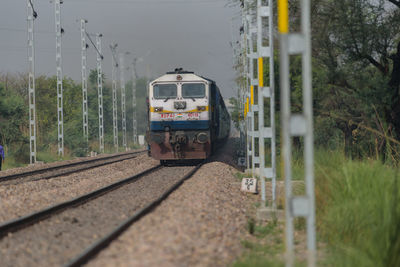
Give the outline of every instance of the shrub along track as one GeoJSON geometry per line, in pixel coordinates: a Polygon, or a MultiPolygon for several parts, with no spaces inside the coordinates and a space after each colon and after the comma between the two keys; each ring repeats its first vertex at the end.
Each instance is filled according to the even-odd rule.
{"type": "Polygon", "coordinates": [[[56,178],[57,177],[64,176],[107,165],[135,158],[139,155],[144,154],[146,151],[134,151],[136,152],[131,152],[114,155],[81,161],[44,168],[18,173],[0,177],[0,185],[19,184],[21,183],[39,180],[56,178]]]}
{"type": "Polygon", "coordinates": [[[181,184],[195,173],[199,166],[174,167],[168,168],[157,166],[137,175],[73,200],[57,205],[35,214],[29,215],[11,222],[0,225],[0,253],[2,260],[2,266],[59,265],[68,263],[72,265],[78,265],[86,261],[115,238],[132,223],[145,214],[149,212],[181,184]]]}

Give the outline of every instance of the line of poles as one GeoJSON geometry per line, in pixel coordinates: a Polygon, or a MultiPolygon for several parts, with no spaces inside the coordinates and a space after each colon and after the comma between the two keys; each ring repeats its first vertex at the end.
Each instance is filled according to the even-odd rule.
{"type": "Polygon", "coordinates": [[[262,208],[266,207],[266,185],[265,180],[270,178],[272,195],[270,203],[272,208],[276,208],[276,150],[275,117],[275,100],[274,67],[273,22],[272,5],[272,0],[267,1],[267,5],[263,6],[261,1],[257,1],[257,8],[255,12],[251,7],[249,0],[243,2],[242,14],[241,43],[241,61],[243,78],[240,84],[239,96],[240,106],[243,112],[243,119],[240,126],[241,138],[241,144],[247,155],[247,168],[253,177],[259,175],[261,182],[261,190],[262,208]],[[269,85],[264,79],[264,65],[267,66],[269,85]],[[269,116],[264,121],[264,111],[269,111],[269,116]],[[264,27],[268,27],[267,34],[263,34],[264,27]],[[262,24],[266,19],[268,22],[268,26],[262,24]],[[267,150],[264,144],[268,144],[267,150]]]}
{"type": "MultiPolygon", "coordinates": [[[[300,32],[290,34],[289,27],[289,15],[288,0],[278,0],[278,22],[280,62],[279,76],[280,82],[280,96],[281,140],[282,173],[285,183],[285,222],[286,266],[293,266],[295,257],[294,246],[294,219],[298,217],[305,218],[307,239],[308,266],[316,266],[315,202],[314,183],[314,164],[312,96],[311,55],[310,0],[300,0],[301,19],[300,32]],[[290,55],[302,56],[302,69],[303,111],[298,114],[292,114],[291,110],[290,69],[290,55]],[[292,141],[294,137],[301,137],[304,142],[304,173],[305,195],[294,195],[292,188],[292,141]]],[[[239,106],[243,114],[240,120],[240,137],[242,149],[246,154],[247,172],[254,177],[258,174],[261,181],[261,210],[266,204],[266,188],[265,179],[271,179],[272,194],[270,211],[275,215],[277,211],[275,189],[276,185],[275,110],[274,62],[273,7],[273,0],[241,0],[242,20],[239,63],[242,78],[240,83],[239,94],[239,106]],[[269,120],[266,127],[264,119],[265,101],[269,104],[269,120]],[[264,79],[266,68],[269,85],[264,79]],[[266,143],[272,144],[268,150],[265,146],[266,143]],[[265,158],[270,158],[268,167],[265,158]],[[259,121],[257,126],[254,121],[259,121]]]]}
{"type": "MultiPolygon", "coordinates": [[[[89,120],[88,115],[87,50],[89,46],[86,40],[88,38],[96,51],[97,73],[98,103],[99,137],[99,149],[100,153],[104,153],[104,120],[103,97],[103,81],[102,62],[104,58],[102,52],[101,33],[96,34],[96,44],[92,41],[91,36],[86,30],[87,19],[80,19],[81,29],[80,28],[81,37],[82,93],[82,115],[83,135],[87,149],[89,145],[89,120]]],[[[28,42],[28,56],[29,76],[28,84],[29,106],[29,120],[30,164],[36,163],[36,113],[35,88],[35,57],[34,34],[34,21],[38,16],[33,4],[33,0],[27,0],[28,42]]],[[[61,10],[62,0],[54,0],[55,18],[56,58],[57,94],[57,131],[58,153],[60,157],[64,156],[64,134],[63,111],[63,82],[62,59],[62,38],[64,31],[61,25],[61,10]]],[[[116,49],[118,45],[114,44],[110,46],[112,53],[112,70],[113,132],[113,136],[115,152],[118,152],[118,128],[117,105],[118,101],[117,92],[117,70],[120,65],[121,109],[122,113],[123,148],[127,151],[126,118],[125,96],[126,94],[124,72],[124,56],[130,53],[119,53],[119,58],[120,64],[118,64],[117,54],[116,49]]],[[[136,145],[137,141],[136,94],[136,81],[135,66],[133,66],[132,88],[133,100],[132,98],[133,112],[133,140],[136,145]]],[[[133,64],[136,65],[136,58],[133,64]]]]}

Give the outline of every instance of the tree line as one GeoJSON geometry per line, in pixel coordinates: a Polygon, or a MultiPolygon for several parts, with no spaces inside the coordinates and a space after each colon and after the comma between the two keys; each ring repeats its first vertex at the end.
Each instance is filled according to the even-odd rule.
{"type": "MultiPolygon", "coordinates": [[[[0,140],[7,148],[8,152],[15,156],[19,163],[29,163],[29,138],[27,74],[23,73],[16,74],[0,74],[0,140]]],[[[98,106],[97,83],[97,70],[92,70],[89,75],[88,86],[89,145],[83,138],[82,113],[82,90],[81,83],[69,78],[64,78],[63,83],[64,138],[66,154],[72,156],[85,156],[88,151],[98,151],[98,106]]],[[[49,151],[56,154],[57,146],[57,105],[56,76],[48,77],[43,75],[36,78],[36,111],[37,151],[49,151]]],[[[112,91],[110,82],[105,82],[103,91],[105,142],[106,150],[113,151],[113,136],[112,91]]],[[[145,134],[147,122],[146,109],[146,88],[147,78],[139,78],[136,84],[138,134],[145,134]]],[[[133,139],[132,126],[133,122],[132,91],[132,80],[126,83],[126,99],[127,139],[132,146],[133,139]]],[[[118,88],[118,118],[120,147],[122,145],[121,106],[121,94],[118,88]]]]}

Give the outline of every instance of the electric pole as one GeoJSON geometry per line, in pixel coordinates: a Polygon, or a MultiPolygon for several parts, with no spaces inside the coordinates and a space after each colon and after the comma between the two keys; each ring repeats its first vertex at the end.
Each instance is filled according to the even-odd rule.
{"type": "Polygon", "coordinates": [[[29,115],[30,149],[30,163],[33,164],[36,162],[36,116],[35,93],[35,53],[34,46],[34,21],[37,16],[37,14],[33,7],[32,0],[27,0],[28,12],[28,52],[29,74],[28,92],[29,94],[29,115]]]}
{"type": "Polygon", "coordinates": [[[245,16],[245,23],[244,28],[246,39],[246,66],[245,70],[246,74],[246,78],[247,94],[246,101],[247,127],[247,143],[248,141],[247,150],[247,162],[248,170],[250,170],[253,177],[253,179],[256,171],[256,163],[259,164],[259,157],[256,156],[255,149],[256,132],[255,131],[255,112],[258,112],[258,106],[254,106],[254,88],[258,86],[258,81],[255,77],[254,70],[255,72],[254,64],[257,59],[257,55],[255,49],[255,41],[252,36],[257,35],[257,29],[254,24],[255,15],[249,12],[250,0],[244,0],[245,16]]]}
{"type": "Polygon", "coordinates": [[[138,143],[137,130],[137,120],[136,101],[136,76],[137,78],[136,69],[136,64],[137,58],[134,58],[132,65],[132,98],[133,116],[133,138],[134,144],[137,144],[138,143]]]}
{"type": "Polygon", "coordinates": [[[285,183],[285,201],[286,205],[285,212],[286,230],[285,228],[286,260],[286,266],[294,266],[295,254],[295,228],[294,226],[295,218],[300,217],[304,218],[306,223],[307,249],[308,255],[307,266],[312,267],[317,266],[316,256],[317,248],[315,218],[315,197],[314,174],[314,148],[312,82],[311,21],[310,15],[311,5],[310,0],[300,0],[301,22],[297,32],[290,31],[289,26],[289,4],[287,0],[280,0],[278,3],[278,27],[280,42],[280,101],[282,136],[282,150],[283,175],[285,183]],[[295,194],[292,187],[293,172],[292,149],[292,141],[294,137],[303,137],[304,161],[304,191],[303,195],[295,194]],[[302,65],[302,94],[303,98],[302,107],[302,111],[295,113],[292,112],[290,78],[292,73],[290,67],[290,56],[295,55],[301,57],[302,65]]]}
{"type": "Polygon", "coordinates": [[[56,63],[57,85],[57,106],[58,128],[58,156],[64,156],[64,144],[63,123],[63,83],[62,64],[62,60],[61,45],[62,33],[65,31],[61,27],[61,6],[62,0],[55,0],[55,20],[56,42],[56,63]]]}
{"type": "Polygon", "coordinates": [[[118,45],[117,44],[113,44],[109,46],[112,52],[112,93],[113,113],[113,136],[114,142],[115,152],[118,152],[118,123],[117,104],[117,80],[116,82],[117,76],[117,70],[118,66],[117,55],[116,49],[118,45]]]}
{"type": "Polygon", "coordinates": [[[95,45],[89,33],[85,32],[86,35],[91,43],[95,49],[97,53],[97,74],[98,96],[98,106],[99,128],[99,147],[100,153],[104,153],[104,130],[103,109],[103,90],[102,69],[102,61],[104,57],[103,56],[101,52],[101,40],[102,34],[96,34],[96,43],[95,45]]]}
{"type": "Polygon", "coordinates": [[[121,96],[121,104],[122,120],[123,140],[123,146],[127,152],[127,148],[126,129],[126,92],[124,74],[125,69],[124,64],[124,54],[121,53],[120,56],[120,76],[121,96]]]}
{"type": "Polygon", "coordinates": [[[97,36],[96,34],[96,46],[98,51],[97,56],[97,72],[98,94],[98,98],[99,126],[99,145],[100,153],[104,153],[104,130],[103,109],[103,89],[102,68],[102,64],[103,56],[101,53],[101,40],[102,34],[98,34],[97,36]]]}
{"type": "Polygon", "coordinates": [[[82,19],[81,20],[81,54],[82,60],[81,58],[82,68],[82,94],[83,100],[82,104],[83,118],[83,135],[86,142],[86,145],[88,149],[88,106],[87,85],[87,51],[88,45],[86,41],[86,31],[85,26],[88,20],[82,19]]]}
{"type": "Polygon", "coordinates": [[[259,174],[261,181],[262,189],[261,187],[262,202],[261,209],[265,208],[266,198],[266,187],[265,179],[271,179],[272,187],[272,209],[276,209],[276,163],[275,108],[274,60],[273,59],[274,52],[273,39],[273,15],[272,0],[270,0],[266,3],[260,0],[257,0],[257,56],[258,76],[258,112],[259,154],[260,159],[259,168],[259,174]],[[269,78],[264,81],[264,64],[269,67],[269,78]],[[268,34],[264,34],[263,30],[266,26],[262,21],[268,21],[268,34]],[[264,119],[264,110],[269,111],[270,116],[264,119]],[[264,105],[265,100],[269,104],[266,108],[264,105]],[[270,160],[266,163],[266,159],[270,160]]]}

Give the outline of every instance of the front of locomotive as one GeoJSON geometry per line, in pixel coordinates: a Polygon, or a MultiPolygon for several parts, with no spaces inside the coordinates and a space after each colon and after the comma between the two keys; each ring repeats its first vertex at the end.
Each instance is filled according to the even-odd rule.
{"type": "Polygon", "coordinates": [[[148,87],[149,105],[149,130],[147,134],[147,138],[150,149],[151,156],[160,161],[186,159],[206,159],[211,153],[210,118],[209,109],[210,81],[209,81],[191,72],[179,72],[169,73],[151,82],[148,87]]]}

